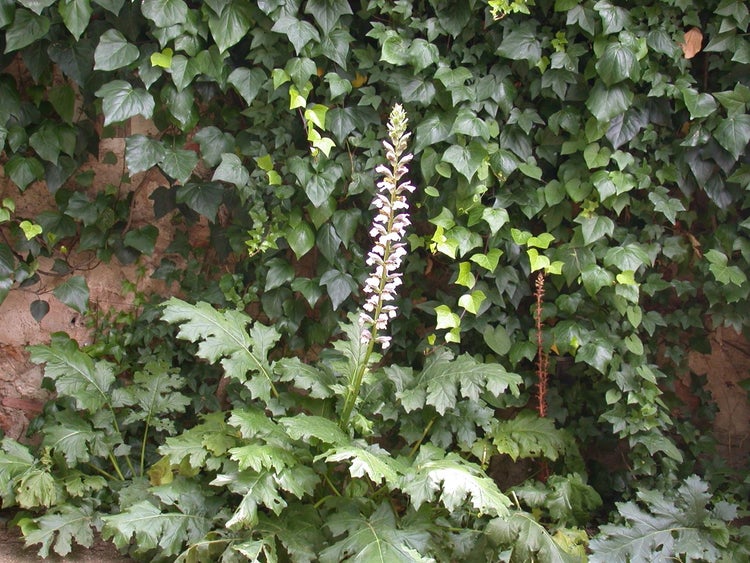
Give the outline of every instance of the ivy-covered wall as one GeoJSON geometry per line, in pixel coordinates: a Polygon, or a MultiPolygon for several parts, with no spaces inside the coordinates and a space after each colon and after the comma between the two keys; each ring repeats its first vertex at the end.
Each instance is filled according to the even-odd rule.
{"type": "MultiPolygon", "coordinates": [[[[88,309],[86,278],[71,268],[70,253],[87,251],[104,260],[134,261],[152,253],[160,232],[155,225],[130,222],[132,192],[78,171],[103,137],[120,136],[122,124],[138,115],[153,121],[157,132],[127,136],[124,160],[102,156],[123,165],[124,179],[158,167],[166,181],[151,194],[156,218],[169,217],[178,230],[153,276],[178,286],[186,300],[242,309],[279,332],[279,351],[312,360],[336,335],[337,324],[363,301],[370,207],[387,117],[394,103],[404,103],[411,129],[412,224],[389,361],[417,366],[442,346],[521,375],[524,392],[488,402],[519,425],[553,422],[581,445],[592,485],[614,499],[643,478],[658,484],[661,476],[684,477],[703,469],[705,409],[680,417],[674,383],[688,374],[687,354],[708,351],[706,334],[720,325],[744,332],[748,325],[750,136],[749,11],[743,0],[682,1],[545,0],[513,2],[482,1],[212,0],[206,2],[97,0],[1,0],[0,5],[4,73],[0,78],[0,133],[5,177],[17,187],[0,207],[0,299],[18,288],[38,289],[40,259],[51,260],[60,280],[53,297],[80,311],[88,309]],[[54,195],[55,205],[32,217],[15,212],[25,190],[39,181],[54,195]],[[185,234],[201,217],[212,225],[210,248],[194,248],[185,234]],[[596,450],[617,451],[625,466],[601,468],[596,450]],[[619,479],[605,484],[614,469],[619,479]]],[[[475,456],[484,442],[461,439],[461,423],[487,429],[484,412],[467,410],[445,425],[442,444],[475,456]]],[[[558,458],[532,439],[520,446],[491,445],[497,455],[558,458]]],[[[457,405],[455,383],[434,392],[427,401],[441,414],[457,405]]],[[[29,314],[43,319],[49,295],[40,293],[29,314]]]]}

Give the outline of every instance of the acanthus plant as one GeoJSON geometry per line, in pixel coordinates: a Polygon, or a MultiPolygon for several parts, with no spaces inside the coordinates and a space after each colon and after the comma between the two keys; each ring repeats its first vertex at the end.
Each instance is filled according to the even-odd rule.
{"type": "MultiPolygon", "coordinates": [[[[89,547],[95,530],[135,558],[148,561],[359,561],[585,561],[588,523],[602,499],[586,482],[574,440],[551,421],[525,409],[504,420],[496,416],[506,406],[523,404],[522,378],[499,363],[482,362],[467,354],[455,355],[449,348],[433,347],[419,367],[389,363],[388,321],[398,313],[395,304],[401,261],[408,256],[402,240],[409,225],[407,194],[415,189],[408,180],[406,114],[398,104],[391,113],[386,153],[388,164],[376,167],[382,177],[374,198],[373,247],[367,260],[373,270],[365,283],[363,309],[341,325],[341,335],[314,365],[277,353],[280,332],[237,309],[218,310],[206,302],[191,304],[173,297],[164,304],[162,319],[178,327],[177,337],[197,344],[196,356],[212,364],[219,363],[229,383],[230,410],[203,414],[195,426],[176,434],[175,418],[187,405],[178,371],[152,362],[128,380],[117,379],[113,364],[94,360],[67,338],[57,337],[50,346],[34,348],[34,360],[47,363],[46,375],[54,381],[60,398],[49,406],[42,430],[45,438],[35,455],[26,447],[6,438],[0,456],[0,491],[4,506],[21,506],[19,522],[28,544],[41,544],[40,555],[69,553],[73,541],[89,547]],[[555,463],[556,474],[503,491],[487,472],[491,459],[502,456],[515,460],[542,458],[555,463]],[[159,447],[148,429],[153,428],[163,438],[159,447]]],[[[725,529],[725,521],[715,518],[710,525],[725,529]]]]}

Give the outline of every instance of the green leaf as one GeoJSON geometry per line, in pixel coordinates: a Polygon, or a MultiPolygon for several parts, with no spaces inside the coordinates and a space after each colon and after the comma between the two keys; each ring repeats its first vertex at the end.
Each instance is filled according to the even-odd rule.
{"type": "Polygon", "coordinates": [[[446,150],[443,155],[442,161],[450,164],[463,176],[470,182],[484,162],[487,155],[486,149],[478,142],[472,141],[468,146],[464,147],[457,145],[453,145],[446,150]]]}
{"type": "Polygon", "coordinates": [[[186,183],[191,176],[198,163],[198,156],[194,151],[185,149],[177,149],[169,147],[165,147],[163,158],[159,164],[159,166],[165,174],[182,184],[186,183]]]}
{"type": "Polygon", "coordinates": [[[446,349],[440,348],[428,357],[424,368],[409,386],[396,394],[407,412],[422,408],[427,405],[432,405],[440,415],[444,414],[449,410],[455,408],[460,397],[473,401],[478,401],[484,389],[497,396],[509,390],[516,396],[519,391],[521,377],[514,373],[510,373],[500,364],[479,363],[466,353],[454,359],[452,353],[446,349]]]}
{"type": "Polygon", "coordinates": [[[163,556],[175,556],[182,551],[183,545],[201,539],[211,526],[211,520],[209,516],[201,513],[163,512],[146,499],[128,507],[118,514],[101,517],[104,523],[101,536],[105,539],[111,539],[118,549],[126,548],[131,545],[131,538],[134,538],[135,553],[145,554],[157,548],[163,556]]]}
{"type": "Polygon", "coordinates": [[[662,186],[656,186],[653,190],[649,191],[648,197],[654,206],[655,211],[662,213],[673,225],[676,221],[677,213],[681,212],[686,210],[682,202],[678,199],[671,196],[669,190],[662,186]]]}
{"type": "Polygon", "coordinates": [[[387,451],[376,445],[362,446],[347,443],[335,446],[317,458],[322,458],[331,463],[346,461],[350,462],[349,471],[352,477],[357,478],[367,477],[378,484],[383,482],[387,485],[393,487],[398,485],[401,471],[400,462],[393,459],[387,451]]]}
{"type": "Polygon", "coordinates": [[[468,312],[477,315],[482,304],[487,296],[482,290],[475,290],[469,294],[465,294],[460,297],[457,304],[468,312]]]}
{"type": "Polygon", "coordinates": [[[590,559],[593,563],[620,561],[653,560],[660,558],[678,559],[684,556],[691,557],[697,556],[707,561],[719,561],[722,553],[731,557],[731,548],[721,538],[736,510],[732,505],[711,507],[711,495],[708,491],[708,485],[696,475],[687,478],[677,490],[668,490],[664,492],[642,490],[637,493],[638,502],[616,503],[619,514],[625,520],[625,524],[605,524],[600,527],[600,533],[588,543],[592,553],[590,559]]]}
{"type": "Polygon", "coordinates": [[[250,179],[250,174],[242,162],[238,155],[231,153],[226,153],[221,155],[221,163],[214,172],[212,177],[212,181],[222,181],[231,183],[240,188],[246,186],[250,179]]]}
{"type": "Polygon", "coordinates": [[[414,563],[427,563],[434,560],[419,554],[426,549],[430,533],[422,527],[411,529],[397,526],[395,515],[388,503],[382,503],[369,518],[346,506],[336,512],[325,521],[335,539],[345,534],[346,535],[319,553],[321,563],[337,563],[345,560],[354,563],[389,563],[393,562],[414,563]]]}
{"type": "Polygon", "coordinates": [[[493,444],[500,453],[509,455],[514,461],[518,459],[543,457],[552,461],[556,460],[566,450],[566,439],[563,432],[555,427],[554,421],[548,418],[541,418],[534,412],[525,410],[518,413],[513,419],[495,421],[490,434],[493,444]]]}
{"type": "Polygon", "coordinates": [[[94,542],[95,515],[90,505],[86,504],[79,506],[64,504],[33,520],[24,520],[19,524],[23,531],[26,546],[41,544],[38,555],[46,559],[49,555],[50,547],[58,555],[64,558],[71,553],[73,541],[84,548],[91,548],[94,542]]]}
{"type": "Polygon", "coordinates": [[[224,198],[225,188],[220,184],[216,182],[206,182],[198,183],[190,182],[177,188],[176,199],[177,203],[184,203],[192,210],[208,218],[211,222],[215,222],[218,210],[224,198]]]}
{"type": "Polygon", "coordinates": [[[294,47],[296,54],[299,55],[303,48],[311,41],[320,42],[320,35],[313,25],[306,21],[302,21],[292,16],[284,15],[277,20],[272,27],[272,31],[286,35],[294,47]]]}
{"type": "Polygon", "coordinates": [[[599,0],[594,6],[594,10],[598,12],[601,18],[603,27],[603,32],[605,35],[619,32],[631,25],[630,20],[630,12],[624,8],[614,5],[608,0],[599,0]]]}
{"type": "Polygon", "coordinates": [[[94,414],[110,402],[110,389],[115,380],[112,365],[104,361],[94,362],[89,356],[79,350],[76,342],[63,333],[53,334],[50,346],[37,345],[29,347],[31,361],[38,364],[45,363],[44,376],[53,380],[58,395],[69,397],[74,400],[78,409],[85,409],[94,414]]]}
{"type": "Polygon", "coordinates": [[[144,89],[134,89],[128,82],[121,80],[114,80],[104,85],[96,92],[96,96],[103,99],[104,125],[124,121],[139,114],[148,119],[152,116],[155,105],[153,97],[144,89]]]}
{"type": "Polygon", "coordinates": [[[596,63],[596,69],[606,86],[611,86],[626,79],[636,80],[639,76],[640,72],[639,64],[635,53],[628,47],[619,42],[613,42],[608,44],[603,54],[596,63]]]}
{"type": "Polygon", "coordinates": [[[5,32],[5,53],[10,53],[14,51],[22,49],[38,41],[47,35],[50,28],[50,21],[47,17],[35,14],[28,10],[21,8],[15,9],[15,16],[12,25],[5,32]]]}
{"type": "Polygon", "coordinates": [[[159,230],[154,225],[147,225],[135,230],[128,231],[123,239],[123,243],[127,246],[134,248],[140,252],[149,256],[153,253],[157,238],[159,234],[159,230]]]}
{"type": "Polygon", "coordinates": [[[606,267],[614,266],[623,271],[629,270],[636,271],[644,264],[651,264],[650,258],[640,245],[634,243],[630,243],[623,246],[615,247],[608,249],[603,262],[606,267]]]}
{"type": "Polygon", "coordinates": [[[622,114],[631,106],[634,95],[632,89],[620,84],[607,88],[603,82],[596,82],[591,91],[586,101],[586,106],[597,119],[601,123],[607,123],[616,117],[622,114]]]}
{"type": "Polygon", "coordinates": [[[75,92],[69,84],[63,84],[49,89],[48,94],[49,100],[60,117],[67,123],[72,123],[74,118],[75,108],[75,92]]]}
{"type": "Polygon", "coordinates": [[[333,269],[324,273],[320,279],[320,283],[325,286],[333,308],[335,311],[348,298],[351,293],[357,289],[357,285],[350,274],[333,269]]]}
{"type": "Polygon", "coordinates": [[[21,191],[25,190],[31,183],[40,179],[44,176],[44,168],[40,161],[33,157],[24,157],[18,154],[14,154],[9,158],[4,167],[6,173],[21,191]]]}
{"type": "Polygon", "coordinates": [[[147,136],[139,134],[126,137],[125,158],[130,173],[135,174],[146,171],[160,163],[164,158],[166,154],[165,148],[161,141],[147,137],[147,136]]]}
{"type": "Polygon", "coordinates": [[[144,16],[149,19],[159,28],[166,28],[172,26],[177,26],[186,23],[188,14],[188,5],[182,0],[143,0],[141,7],[141,11],[144,16]]]}
{"type": "Polygon", "coordinates": [[[209,166],[213,167],[219,164],[224,153],[232,153],[234,149],[235,145],[234,137],[230,134],[221,130],[214,126],[208,126],[199,130],[194,136],[194,140],[199,143],[202,157],[205,163],[209,166]]]}
{"type": "Polygon", "coordinates": [[[740,114],[727,117],[721,121],[714,132],[714,135],[718,143],[723,147],[733,156],[735,160],[745,153],[750,137],[750,115],[744,114],[740,114]]]}
{"type": "Polygon", "coordinates": [[[483,338],[485,342],[494,352],[500,356],[505,356],[510,351],[511,345],[511,340],[506,328],[501,325],[499,325],[493,329],[489,324],[483,332],[483,338]]]}
{"type": "Polygon", "coordinates": [[[251,26],[252,18],[249,6],[243,3],[235,2],[229,2],[224,4],[218,17],[212,13],[208,19],[208,25],[215,42],[219,49],[219,54],[223,53],[246,37],[251,26]]]}
{"type": "Polygon", "coordinates": [[[231,72],[227,79],[228,83],[232,85],[243,98],[248,105],[252,104],[262,86],[266,83],[267,79],[266,73],[261,68],[254,68],[250,69],[243,67],[238,67],[231,72]]]}
{"type": "Polygon", "coordinates": [[[88,26],[93,12],[90,4],[90,0],[62,0],[58,5],[58,9],[65,25],[77,42],[88,26]]]}
{"type": "Polygon", "coordinates": [[[343,15],[350,15],[353,13],[347,0],[309,0],[305,7],[305,13],[312,15],[316,22],[322,30],[324,36],[330,33],[343,15]]]}
{"type": "Polygon", "coordinates": [[[94,54],[94,70],[112,71],[129,65],[137,60],[140,54],[138,48],[134,45],[130,44],[125,37],[119,30],[111,29],[105,32],[100,38],[94,54]]]}
{"type": "Polygon", "coordinates": [[[87,311],[89,299],[89,289],[85,279],[81,276],[72,276],[52,290],[55,297],[65,304],[78,312],[83,313],[87,311]]]}
{"type": "Polygon", "coordinates": [[[510,499],[501,492],[494,481],[490,478],[476,465],[465,460],[456,453],[445,454],[433,446],[422,446],[411,470],[407,473],[403,490],[410,496],[411,502],[417,510],[424,502],[431,502],[437,497],[449,512],[454,513],[467,509],[467,497],[471,507],[481,515],[507,516],[510,499]]]}
{"type": "Polygon", "coordinates": [[[226,375],[246,384],[254,397],[267,400],[275,389],[273,384],[272,369],[267,359],[267,355],[280,336],[274,328],[255,323],[245,314],[239,311],[230,310],[220,313],[207,303],[201,302],[196,305],[191,305],[176,298],[171,298],[166,302],[162,318],[167,322],[180,325],[178,338],[199,343],[197,355],[213,363],[220,359],[226,375]],[[249,324],[251,330],[245,330],[249,324]]]}
{"type": "Polygon", "coordinates": [[[586,217],[580,216],[574,220],[581,225],[584,244],[589,245],[598,240],[606,236],[611,236],[614,230],[614,222],[608,217],[597,215],[592,217],[586,217]]]}
{"type": "Polygon", "coordinates": [[[717,110],[717,104],[715,99],[711,94],[705,93],[700,93],[694,89],[690,88],[684,88],[682,92],[685,104],[690,114],[691,119],[697,119],[709,116],[717,110]]]}
{"type": "Polygon", "coordinates": [[[497,518],[490,521],[485,531],[493,544],[506,548],[510,546],[509,561],[543,561],[551,563],[580,563],[587,560],[585,556],[576,556],[566,552],[550,534],[544,526],[536,521],[533,515],[520,511],[514,511],[509,518],[505,517],[497,518]]]}
{"type": "Polygon", "coordinates": [[[542,51],[538,33],[534,25],[528,22],[524,22],[515,29],[506,35],[497,50],[497,54],[508,59],[515,60],[526,60],[532,67],[538,63],[541,58],[542,51]]]}
{"type": "Polygon", "coordinates": [[[301,258],[315,246],[315,235],[311,227],[305,222],[301,221],[295,225],[289,225],[286,232],[285,237],[290,247],[293,251],[297,259],[301,258]]]}
{"type": "Polygon", "coordinates": [[[309,439],[312,437],[326,444],[335,445],[339,445],[350,444],[350,437],[340,429],[337,423],[329,419],[318,416],[310,416],[303,414],[299,414],[293,417],[287,417],[279,419],[279,423],[294,440],[302,440],[305,444],[309,444],[309,439]]]}

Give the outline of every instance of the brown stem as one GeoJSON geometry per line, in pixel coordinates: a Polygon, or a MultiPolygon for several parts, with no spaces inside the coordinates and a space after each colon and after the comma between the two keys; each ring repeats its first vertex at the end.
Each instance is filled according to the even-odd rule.
{"type": "Polygon", "coordinates": [[[538,389],[538,412],[540,417],[545,417],[547,413],[548,366],[549,359],[543,348],[542,317],[545,278],[543,272],[539,271],[535,284],[536,310],[537,363],[538,389]]]}

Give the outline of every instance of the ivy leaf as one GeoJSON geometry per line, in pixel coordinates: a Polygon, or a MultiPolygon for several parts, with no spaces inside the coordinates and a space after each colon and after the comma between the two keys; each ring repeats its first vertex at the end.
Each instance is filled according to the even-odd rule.
{"type": "Polygon", "coordinates": [[[281,335],[273,328],[257,323],[252,324],[250,317],[240,311],[228,310],[222,313],[215,310],[209,303],[201,302],[194,306],[176,298],[171,298],[166,302],[162,318],[167,322],[180,325],[178,338],[199,343],[197,355],[213,363],[222,358],[221,363],[227,376],[246,383],[254,397],[268,400],[273,389],[272,369],[267,359],[268,353],[281,335]],[[247,325],[251,325],[250,331],[246,330],[247,325]]]}
{"type": "Polygon", "coordinates": [[[320,284],[325,286],[333,308],[335,311],[348,298],[351,293],[357,289],[357,284],[350,274],[335,269],[331,269],[324,273],[320,279],[320,284]]]}
{"type": "MultiPolygon", "coordinates": [[[[265,72],[259,68],[254,68],[250,69],[243,67],[238,67],[231,72],[227,79],[228,83],[232,85],[243,98],[248,105],[252,103],[267,79],[265,72]]],[[[209,129],[205,127],[203,130],[209,129]]]]}
{"type": "Polygon", "coordinates": [[[589,245],[598,240],[606,236],[611,236],[614,230],[614,222],[608,217],[597,215],[592,217],[586,217],[580,216],[574,220],[581,225],[584,244],[589,245]]]}
{"type": "Polygon", "coordinates": [[[607,138],[615,149],[631,141],[648,123],[648,113],[645,109],[631,107],[625,112],[616,116],[612,119],[606,134],[607,138]]]}
{"type": "Polygon", "coordinates": [[[52,290],[55,297],[68,306],[80,313],[86,312],[88,308],[89,296],[89,289],[85,279],[81,276],[72,276],[52,290]]]}
{"type": "Polygon", "coordinates": [[[153,97],[144,89],[134,89],[128,82],[121,80],[114,80],[104,85],[96,92],[96,96],[103,99],[104,125],[124,121],[139,114],[148,119],[151,118],[155,105],[153,97]]]}
{"type": "Polygon", "coordinates": [[[210,222],[215,222],[218,210],[223,200],[225,189],[222,185],[216,182],[190,182],[177,188],[176,199],[177,203],[184,203],[192,210],[208,218],[210,222]]]}
{"type": "Polygon", "coordinates": [[[58,10],[62,18],[65,25],[76,41],[78,41],[90,22],[93,11],[91,7],[90,0],[64,0],[58,4],[58,10]]]}
{"type": "Polygon", "coordinates": [[[606,267],[614,266],[618,268],[622,271],[630,270],[636,272],[643,264],[650,264],[651,261],[647,253],[637,243],[631,243],[623,246],[613,247],[608,249],[603,262],[606,267]]]}
{"type": "Polygon", "coordinates": [[[105,32],[100,38],[99,42],[94,54],[94,70],[110,71],[118,69],[129,65],[138,59],[140,54],[138,48],[134,45],[129,43],[123,34],[119,30],[111,29],[105,32]]]}
{"type": "Polygon", "coordinates": [[[159,165],[164,173],[178,182],[184,184],[191,176],[198,163],[198,157],[194,151],[185,149],[176,149],[167,147],[163,158],[159,165]]]}
{"type": "Polygon", "coordinates": [[[638,78],[640,68],[636,55],[630,48],[619,42],[613,42],[608,44],[604,52],[595,65],[596,69],[603,81],[608,87],[629,78],[635,80],[638,78]]]}
{"type": "Polygon", "coordinates": [[[143,0],[141,7],[141,11],[144,16],[153,22],[159,28],[164,28],[183,24],[187,21],[188,11],[188,5],[182,0],[143,0]]]}
{"type": "Polygon", "coordinates": [[[497,397],[509,389],[514,395],[518,394],[522,379],[516,374],[507,372],[502,365],[478,363],[467,353],[454,359],[452,353],[446,349],[441,348],[429,356],[421,373],[415,378],[411,387],[395,394],[407,412],[429,405],[433,405],[439,414],[444,414],[450,409],[455,408],[459,396],[474,401],[479,400],[481,394],[485,389],[497,397]]]}
{"type": "Polygon", "coordinates": [[[654,206],[655,211],[662,213],[672,224],[675,224],[677,213],[685,211],[683,203],[678,199],[670,195],[669,190],[662,186],[656,186],[653,190],[649,191],[648,197],[654,206]]]}
{"type": "Polygon", "coordinates": [[[711,94],[705,93],[700,93],[696,90],[692,88],[684,88],[682,91],[684,101],[692,119],[697,119],[709,116],[717,110],[717,105],[716,100],[711,94]]]}
{"type": "Polygon", "coordinates": [[[415,154],[421,153],[426,147],[446,140],[450,137],[455,119],[455,112],[442,112],[430,115],[419,121],[421,122],[415,127],[415,141],[413,149],[415,154]]]}
{"type": "Polygon", "coordinates": [[[221,155],[221,163],[213,173],[212,181],[222,181],[234,184],[238,188],[246,186],[250,179],[250,174],[243,164],[239,156],[232,153],[226,153],[221,155]]]}
{"type": "Polygon", "coordinates": [[[594,6],[594,10],[598,12],[602,20],[603,28],[604,35],[618,33],[630,25],[630,11],[612,4],[609,0],[599,0],[594,6]]]}
{"type": "MultiPolygon", "coordinates": [[[[202,157],[204,161],[208,166],[213,167],[219,164],[224,153],[232,153],[234,149],[235,145],[234,137],[230,134],[221,130],[214,126],[208,126],[201,129],[195,134],[194,139],[199,143],[202,157]]],[[[229,81],[231,82],[231,73],[229,81]]]]}
{"type": "Polygon", "coordinates": [[[161,141],[140,134],[127,137],[125,151],[125,159],[130,173],[135,174],[148,170],[162,161],[166,153],[165,148],[161,141]]]}
{"type": "Polygon", "coordinates": [[[347,67],[347,58],[350,46],[354,39],[345,29],[336,29],[324,35],[319,45],[319,49],[324,56],[333,61],[345,70],[347,67]]]}
{"type": "Polygon", "coordinates": [[[321,563],[337,563],[345,560],[354,563],[390,563],[396,561],[407,563],[427,563],[434,560],[420,554],[427,546],[430,536],[429,531],[421,527],[414,529],[404,529],[397,527],[396,518],[389,503],[382,503],[369,518],[346,508],[337,511],[326,520],[326,525],[331,531],[334,538],[346,534],[344,538],[337,541],[319,553],[321,563]]]}
{"type": "Polygon", "coordinates": [[[622,114],[631,106],[634,95],[632,89],[620,84],[607,88],[603,82],[597,81],[593,87],[586,101],[586,106],[601,124],[609,122],[617,116],[622,114]]]}
{"type": "Polygon", "coordinates": [[[83,547],[89,548],[93,545],[95,520],[94,512],[90,505],[75,506],[70,504],[64,504],[35,519],[23,519],[19,524],[23,532],[26,546],[41,544],[38,555],[43,558],[47,558],[51,547],[60,557],[65,557],[72,551],[72,541],[83,547]]]}
{"type": "Polygon", "coordinates": [[[446,150],[441,160],[450,164],[463,176],[470,182],[482,164],[487,156],[487,152],[484,146],[476,141],[472,141],[468,146],[464,147],[457,145],[453,145],[446,150]]]}
{"type": "Polygon", "coordinates": [[[329,34],[343,15],[350,15],[353,13],[347,0],[309,0],[305,7],[305,13],[312,15],[316,22],[320,27],[324,36],[329,34]]]}
{"type": "Polygon", "coordinates": [[[163,512],[146,499],[126,508],[118,514],[101,517],[104,523],[101,536],[105,539],[111,539],[120,550],[129,547],[133,537],[136,553],[145,554],[154,549],[158,549],[160,554],[167,556],[174,556],[180,553],[183,545],[201,539],[211,527],[211,520],[200,513],[163,512]]]}
{"type": "Polygon", "coordinates": [[[133,248],[142,253],[150,256],[153,252],[159,231],[154,225],[146,225],[138,229],[132,230],[127,232],[123,240],[124,244],[133,248]]]}
{"type": "Polygon", "coordinates": [[[541,418],[531,411],[521,411],[515,418],[509,420],[495,421],[491,431],[492,442],[500,453],[508,454],[514,461],[518,459],[543,457],[555,461],[566,448],[566,440],[563,431],[556,428],[553,420],[546,418],[541,418]]]}
{"type": "Polygon", "coordinates": [[[726,149],[736,160],[744,153],[750,140],[750,115],[744,114],[738,114],[729,116],[721,121],[714,132],[714,136],[720,145],[726,149]]]}
{"type": "Polygon", "coordinates": [[[44,167],[40,161],[34,157],[25,157],[18,154],[13,154],[8,160],[5,165],[5,171],[13,182],[17,185],[22,192],[32,183],[40,179],[44,176],[44,167]]]}
{"type": "Polygon", "coordinates": [[[249,6],[243,3],[229,2],[222,5],[221,13],[217,16],[212,13],[208,19],[208,25],[215,42],[219,49],[219,54],[223,53],[243,39],[248,33],[251,26],[252,18],[250,12],[249,6]]]}
{"type": "Polygon", "coordinates": [[[36,14],[22,8],[18,8],[15,12],[13,23],[5,32],[5,54],[10,53],[28,46],[46,36],[50,28],[50,21],[47,17],[36,14]]]}
{"type": "Polygon", "coordinates": [[[542,53],[541,44],[539,40],[537,31],[534,25],[525,22],[506,35],[497,50],[497,54],[508,59],[515,60],[527,60],[530,66],[534,66],[540,61],[542,53]]]}
{"type": "Polygon", "coordinates": [[[306,21],[303,21],[291,16],[286,15],[279,18],[274,24],[271,30],[278,33],[286,35],[294,47],[296,54],[299,55],[304,46],[311,41],[320,42],[320,35],[313,25],[306,21]]]}

